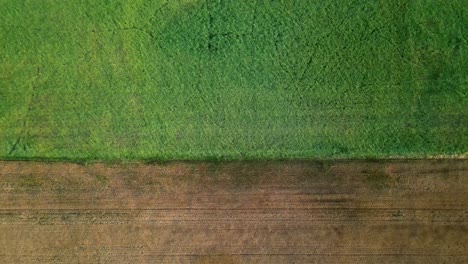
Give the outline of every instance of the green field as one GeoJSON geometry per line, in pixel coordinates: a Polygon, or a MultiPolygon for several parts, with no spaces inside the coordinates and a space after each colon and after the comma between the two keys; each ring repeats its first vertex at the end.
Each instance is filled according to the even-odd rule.
{"type": "Polygon", "coordinates": [[[255,0],[0,0],[0,159],[44,158],[117,160],[128,159],[239,159],[413,157],[466,154],[468,150],[468,4],[466,0],[329,0],[323,1],[255,0]]]}

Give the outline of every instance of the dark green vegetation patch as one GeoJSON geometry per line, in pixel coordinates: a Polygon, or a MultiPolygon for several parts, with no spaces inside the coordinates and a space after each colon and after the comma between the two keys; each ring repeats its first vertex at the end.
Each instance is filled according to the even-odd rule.
{"type": "Polygon", "coordinates": [[[198,159],[331,158],[446,155],[467,153],[468,149],[467,5],[465,0],[355,0],[351,1],[235,0],[180,0],[176,1],[132,0],[0,0],[0,157],[7,158],[129,159],[198,159]]]}

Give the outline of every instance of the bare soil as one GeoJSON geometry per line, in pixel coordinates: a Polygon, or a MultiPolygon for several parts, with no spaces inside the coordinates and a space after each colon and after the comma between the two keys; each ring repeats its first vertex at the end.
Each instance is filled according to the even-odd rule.
{"type": "Polygon", "coordinates": [[[211,163],[201,162],[189,163],[175,162],[164,165],[134,163],[124,164],[97,164],[83,165],[64,163],[17,162],[0,162],[0,263],[464,263],[468,262],[468,159],[452,160],[334,161],[299,161],[211,163]]]}

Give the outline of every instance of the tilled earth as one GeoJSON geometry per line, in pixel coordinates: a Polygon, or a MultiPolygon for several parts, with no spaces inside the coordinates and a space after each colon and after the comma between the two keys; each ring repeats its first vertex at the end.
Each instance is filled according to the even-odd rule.
{"type": "Polygon", "coordinates": [[[464,263],[468,262],[468,160],[450,160],[328,161],[291,161],[207,163],[203,162],[156,164],[129,163],[125,164],[86,164],[23,162],[0,162],[0,263],[464,263]]]}

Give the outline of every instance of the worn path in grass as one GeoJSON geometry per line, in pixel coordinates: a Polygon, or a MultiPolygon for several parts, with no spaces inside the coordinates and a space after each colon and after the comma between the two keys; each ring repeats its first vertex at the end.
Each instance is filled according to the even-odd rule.
{"type": "Polygon", "coordinates": [[[0,263],[247,263],[466,263],[468,259],[468,160],[415,160],[411,161],[262,162],[226,163],[170,163],[166,165],[130,164],[121,165],[103,164],[82,165],[58,163],[0,162],[0,263]]]}

